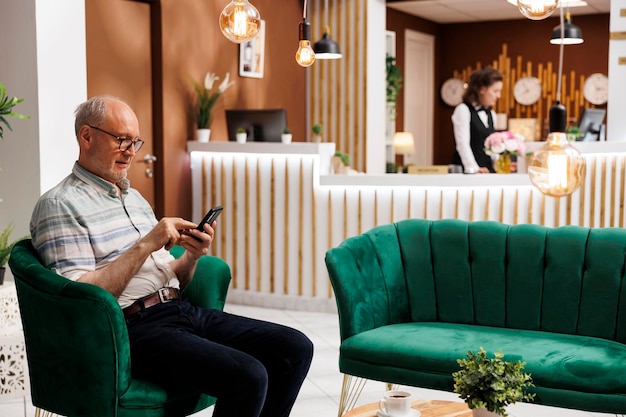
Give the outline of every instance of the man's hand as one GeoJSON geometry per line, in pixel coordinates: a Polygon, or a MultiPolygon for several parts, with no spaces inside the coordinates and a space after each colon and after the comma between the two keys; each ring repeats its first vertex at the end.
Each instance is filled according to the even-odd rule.
{"type": "Polygon", "coordinates": [[[180,243],[181,238],[181,234],[183,230],[197,227],[194,223],[180,218],[163,217],[157,224],[142,240],[142,242],[148,245],[152,252],[164,247],[167,251],[173,246],[180,243]]]}
{"type": "Polygon", "coordinates": [[[204,232],[202,232],[195,227],[183,231],[180,240],[178,244],[184,247],[187,251],[197,259],[201,256],[208,254],[209,246],[210,248],[215,235],[216,220],[209,227],[208,223],[204,225],[204,232]]]}
{"type": "Polygon", "coordinates": [[[197,225],[193,224],[182,232],[177,243],[185,249],[184,255],[170,263],[180,282],[182,290],[191,280],[197,261],[202,255],[206,255],[214,238],[215,232],[216,220],[211,225],[205,224],[204,227],[205,233],[196,229],[197,225]]]}

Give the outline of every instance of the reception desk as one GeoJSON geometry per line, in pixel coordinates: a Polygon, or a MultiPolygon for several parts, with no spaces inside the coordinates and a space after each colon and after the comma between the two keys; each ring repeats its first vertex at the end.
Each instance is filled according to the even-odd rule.
{"type": "Polygon", "coordinates": [[[440,175],[389,174],[385,175],[331,175],[330,160],[335,150],[333,143],[314,144],[310,143],[277,144],[263,143],[190,143],[193,193],[193,217],[199,220],[211,206],[223,205],[225,209],[219,221],[212,253],[228,262],[234,274],[228,301],[259,306],[317,311],[335,311],[336,307],[324,262],[325,252],[347,238],[364,232],[375,226],[410,218],[438,219],[493,220],[511,224],[530,223],[552,226],[570,224],[594,227],[624,227],[624,185],[626,181],[626,143],[580,143],[575,145],[583,152],[587,166],[585,181],[577,191],[569,197],[555,198],[544,196],[534,188],[526,174],[440,175]]]}

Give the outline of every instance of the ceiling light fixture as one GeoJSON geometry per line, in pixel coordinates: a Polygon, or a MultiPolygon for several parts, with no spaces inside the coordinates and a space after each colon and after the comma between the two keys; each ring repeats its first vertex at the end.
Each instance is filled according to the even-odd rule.
{"type": "Polygon", "coordinates": [[[257,9],[247,0],[233,0],[225,6],[220,15],[219,20],[219,25],[222,32],[226,38],[235,43],[242,43],[253,39],[259,32],[261,25],[261,16],[257,9]]]}
{"type": "Polygon", "coordinates": [[[582,31],[578,26],[574,25],[571,21],[571,16],[568,10],[565,15],[565,18],[563,26],[560,25],[554,28],[550,42],[552,44],[561,44],[561,42],[566,45],[580,44],[584,42],[582,31]],[[563,27],[563,37],[561,37],[561,28],[563,27]]]}
{"type": "Polygon", "coordinates": [[[528,18],[532,20],[541,20],[551,16],[558,6],[559,4],[559,0],[517,0],[517,4],[518,8],[523,15],[528,18]]]}
{"type": "Polygon", "coordinates": [[[566,132],[567,110],[560,102],[564,45],[564,24],[563,9],[561,5],[560,18],[560,37],[562,41],[560,44],[556,102],[552,106],[549,111],[549,132],[545,144],[534,152],[529,164],[528,171],[531,183],[543,194],[554,197],[558,197],[570,195],[579,187],[585,176],[586,168],[584,159],[578,150],[569,143],[566,132]]]}
{"type": "MultiPolygon", "coordinates": [[[[573,8],[574,7],[581,7],[588,6],[587,2],[583,0],[560,0],[560,4],[561,4],[565,7],[573,8]]],[[[515,6],[518,6],[518,0],[507,0],[508,2],[509,3],[515,6]]]]}
{"type": "Polygon", "coordinates": [[[310,67],[316,60],[315,53],[311,47],[310,40],[311,25],[306,18],[307,5],[307,1],[304,0],[303,15],[303,19],[299,26],[299,46],[295,56],[296,62],[303,67],[310,67]]]}
{"type": "Polygon", "coordinates": [[[313,49],[316,55],[316,59],[340,59],[342,56],[338,43],[331,39],[330,35],[329,16],[328,0],[325,0],[325,8],[324,12],[325,16],[325,22],[326,24],[324,33],[322,37],[319,41],[314,44],[313,49]]]}

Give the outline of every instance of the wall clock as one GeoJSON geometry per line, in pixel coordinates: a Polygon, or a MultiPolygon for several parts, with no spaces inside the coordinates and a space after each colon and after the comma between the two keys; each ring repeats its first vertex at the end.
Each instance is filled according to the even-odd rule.
{"type": "Polygon", "coordinates": [[[601,105],[607,103],[608,99],[608,77],[601,73],[594,73],[587,78],[584,83],[583,92],[584,98],[589,102],[596,105],[601,105]]]}
{"type": "Polygon", "coordinates": [[[465,92],[466,86],[464,81],[458,78],[453,77],[446,80],[442,85],[440,90],[441,98],[447,105],[452,106],[456,106],[463,102],[463,95],[465,92]]]}
{"type": "Polygon", "coordinates": [[[519,103],[523,105],[531,105],[535,103],[539,100],[541,96],[542,88],[540,80],[536,77],[530,76],[520,78],[516,81],[514,86],[513,93],[515,100],[519,103]]]}

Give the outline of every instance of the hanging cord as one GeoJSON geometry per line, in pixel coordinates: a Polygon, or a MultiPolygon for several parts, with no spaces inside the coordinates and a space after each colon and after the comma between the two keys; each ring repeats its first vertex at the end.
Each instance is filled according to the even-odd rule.
{"type": "Polygon", "coordinates": [[[559,54],[559,74],[557,82],[557,92],[556,101],[560,103],[561,95],[561,89],[563,66],[564,44],[564,18],[562,0],[560,3],[560,38],[561,38],[559,54]]]}
{"type": "Polygon", "coordinates": [[[307,2],[307,0],[304,0],[303,13],[303,20],[306,20],[307,2]]]}
{"type": "Polygon", "coordinates": [[[325,22],[325,30],[328,34],[330,32],[329,17],[328,4],[328,0],[325,0],[324,16],[325,22]]]}

